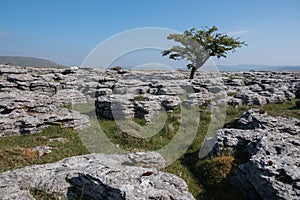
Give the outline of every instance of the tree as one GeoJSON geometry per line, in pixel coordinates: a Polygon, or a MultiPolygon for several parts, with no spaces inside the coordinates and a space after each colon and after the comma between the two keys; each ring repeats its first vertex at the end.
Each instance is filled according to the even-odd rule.
{"type": "Polygon", "coordinates": [[[163,51],[162,56],[170,55],[169,56],[170,59],[178,60],[185,59],[190,62],[187,66],[188,69],[191,69],[190,79],[193,79],[195,71],[199,68],[211,57],[215,57],[219,58],[223,57],[226,58],[228,52],[235,52],[237,48],[247,45],[244,41],[239,41],[239,38],[230,37],[226,34],[221,33],[217,33],[218,29],[215,25],[211,28],[206,27],[202,30],[197,30],[194,28],[187,30],[182,34],[170,34],[167,39],[175,41],[182,44],[179,46],[174,46],[169,49],[163,51]]]}

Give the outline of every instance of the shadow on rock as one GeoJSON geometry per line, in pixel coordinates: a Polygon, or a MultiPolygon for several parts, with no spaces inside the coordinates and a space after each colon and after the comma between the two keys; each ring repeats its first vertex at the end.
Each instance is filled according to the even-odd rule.
{"type": "Polygon", "coordinates": [[[111,187],[103,183],[102,181],[87,174],[78,174],[78,176],[72,176],[68,175],[65,180],[70,183],[70,187],[68,188],[67,197],[67,198],[71,200],[75,199],[102,200],[126,200],[125,193],[118,189],[114,188],[111,187]]]}

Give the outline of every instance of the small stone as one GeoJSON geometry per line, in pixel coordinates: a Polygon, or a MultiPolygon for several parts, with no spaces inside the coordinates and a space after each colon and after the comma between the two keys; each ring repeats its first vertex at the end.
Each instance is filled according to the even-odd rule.
{"type": "Polygon", "coordinates": [[[66,143],[68,140],[65,138],[49,138],[49,141],[52,142],[57,142],[66,143]]]}
{"type": "Polygon", "coordinates": [[[38,146],[30,148],[32,151],[36,151],[40,157],[44,155],[50,154],[51,153],[53,148],[48,146],[38,146]]]}

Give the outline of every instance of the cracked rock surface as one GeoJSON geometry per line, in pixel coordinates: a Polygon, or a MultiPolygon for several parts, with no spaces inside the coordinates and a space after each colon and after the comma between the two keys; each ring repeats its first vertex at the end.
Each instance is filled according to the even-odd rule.
{"type": "Polygon", "coordinates": [[[219,72],[215,73],[209,72],[197,72],[194,80],[188,80],[188,71],[139,71],[123,70],[119,71],[87,68],[41,68],[0,65],[0,124],[1,136],[35,133],[52,124],[58,124],[77,129],[89,126],[88,117],[72,110],[69,105],[91,102],[95,102],[95,111],[98,116],[113,119],[120,119],[125,118],[130,119],[134,117],[143,118],[148,122],[160,111],[171,112],[180,105],[189,106],[216,105],[220,103],[224,103],[234,106],[243,105],[261,105],[269,103],[281,103],[300,96],[300,72],[219,72]]]}
{"type": "Polygon", "coordinates": [[[142,199],[191,200],[195,198],[188,192],[187,184],[180,178],[169,173],[159,171],[156,167],[163,167],[166,161],[158,154],[153,152],[147,152],[145,153],[137,153],[118,155],[93,154],[67,158],[55,163],[40,165],[36,165],[5,172],[0,175],[0,199],[6,200],[13,199],[35,199],[28,190],[42,190],[59,198],[64,199],[76,199],[80,198],[89,199],[109,199],[113,200],[122,199],[142,199]]]}
{"type": "Polygon", "coordinates": [[[300,121],[292,118],[274,117],[270,116],[266,113],[263,113],[259,110],[248,110],[237,120],[224,126],[228,128],[218,130],[216,134],[217,142],[213,150],[215,154],[220,154],[225,150],[236,150],[245,152],[249,158],[245,163],[239,165],[231,181],[251,199],[299,199],[300,191],[300,121]]]}

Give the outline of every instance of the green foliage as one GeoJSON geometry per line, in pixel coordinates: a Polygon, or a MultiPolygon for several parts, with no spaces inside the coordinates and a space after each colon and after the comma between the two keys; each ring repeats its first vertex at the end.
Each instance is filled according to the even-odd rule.
{"type": "Polygon", "coordinates": [[[72,109],[72,104],[63,104],[59,107],[64,108],[66,108],[70,110],[72,109]]]}
{"type": "Polygon", "coordinates": [[[226,34],[218,33],[218,29],[215,25],[211,28],[206,27],[201,30],[197,30],[194,28],[187,30],[182,34],[170,34],[167,39],[176,41],[181,45],[176,45],[162,52],[163,57],[168,55],[170,59],[178,60],[185,59],[190,62],[187,66],[187,68],[192,70],[190,78],[192,79],[194,74],[195,70],[199,68],[207,61],[209,57],[215,57],[219,58],[223,57],[226,58],[228,52],[235,52],[237,48],[247,45],[245,42],[241,41],[237,38],[231,37],[226,34]]]}
{"type": "Polygon", "coordinates": [[[140,95],[138,95],[134,97],[134,100],[137,101],[144,101],[144,96],[140,95]]]}
{"type": "Polygon", "coordinates": [[[236,92],[229,92],[228,91],[227,96],[234,96],[238,93],[236,92]]]}
{"type": "Polygon", "coordinates": [[[226,179],[229,174],[231,171],[234,159],[232,156],[220,156],[222,157],[217,157],[209,160],[205,160],[202,162],[198,162],[197,167],[197,173],[199,173],[199,178],[203,183],[206,188],[210,188],[215,185],[220,183],[225,179],[226,179]]]}
{"type": "Polygon", "coordinates": [[[142,126],[146,126],[147,124],[147,122],[145,118],[139,118],[135,117],[131,119],[133,120],[132,121],[142,126]]]}
{"type": "Polygon", "coordinates": [[[56,200],[61,199],[59,198],[54,194],[49,194],[44,190],[31,189],[30,192],[32,196],[36,199],[41,200],[56,200]]]}

